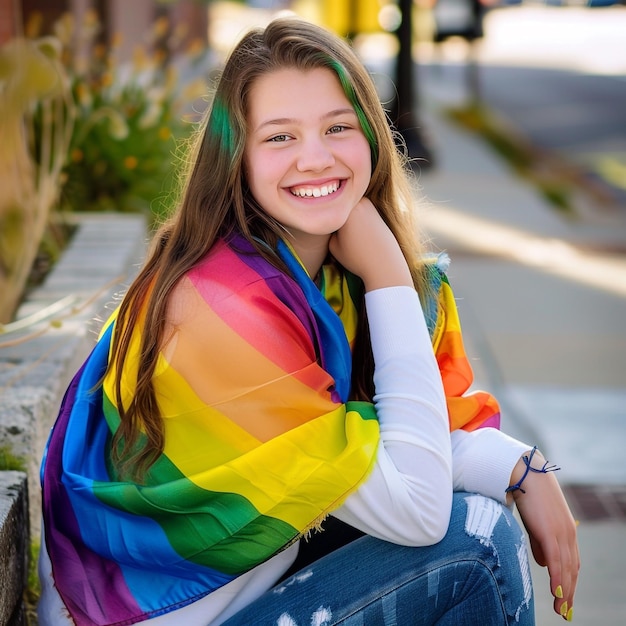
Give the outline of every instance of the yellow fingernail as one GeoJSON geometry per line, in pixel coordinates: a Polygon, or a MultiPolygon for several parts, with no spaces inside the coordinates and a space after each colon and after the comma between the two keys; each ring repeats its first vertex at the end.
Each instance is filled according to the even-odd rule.
{"type": "Polygon", "coordinates": [[[573,607],[571,607],[568,611],[567,613],[566,620],[571,622],[573,619],[573,607]]]}
{"type": "Polygon", "coordinates": [[[555,597],[559,599],[562,599],[563,597],[563,592],[562,587],[560,584],[555,590],[555,597]]]}
{"type": "Polygon", "coordinates": [[[561,606],[560,609],[560,615],[564,617],[566,617],[566,616],[568,612],[568,604],[566,600],[561,606]]]}

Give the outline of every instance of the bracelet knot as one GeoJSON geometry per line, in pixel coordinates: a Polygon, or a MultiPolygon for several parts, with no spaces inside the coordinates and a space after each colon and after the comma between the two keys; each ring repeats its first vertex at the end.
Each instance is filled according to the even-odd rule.
{"type": "Polygon", "coordinates": [[[505,490],[506,493],[513,492],[519,490],[523,493],[527,492],[521,487],[524,481],[530,472],[547,474],[546,473],[560,470],[561,468],[554,465],[550,465],[548,460],[545,462],[541,468],[535,468],[531,466],[531,462],[538,448],[537,446],[534,446],[529,455],[524,455],[522,459],[526,467],[524,473],[518,482],[512,485],[505,490]]]}

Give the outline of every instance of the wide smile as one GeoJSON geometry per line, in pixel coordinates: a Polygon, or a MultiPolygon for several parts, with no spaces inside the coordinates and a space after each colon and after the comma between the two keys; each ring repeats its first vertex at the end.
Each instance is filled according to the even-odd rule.
{"type": "Polygon", "coordinates": [[[319,186],[309,185],[296,186],[289,188],[290,193],[294,196],[301,198],[316,198],[325,197],[334,194],[340,189],[342,184],[340,180],[335,180],[319,186]]]}

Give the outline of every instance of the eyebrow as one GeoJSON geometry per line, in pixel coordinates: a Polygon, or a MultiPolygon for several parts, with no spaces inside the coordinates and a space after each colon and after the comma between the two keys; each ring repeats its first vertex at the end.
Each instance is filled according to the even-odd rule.
{"type": "MultiPolygon", "coordinates": [[[[288,118],[279,118],[267,120],[258,125],[254,132],[257,132],[268,126],[276,126],[299,123],[297,118],[288,118]]],[[[359,118],[352,107],[345,107],[343,108],[336,109],[324,114],[320,119],[322,121],[342,115],[349,114],[359,118]]]]}

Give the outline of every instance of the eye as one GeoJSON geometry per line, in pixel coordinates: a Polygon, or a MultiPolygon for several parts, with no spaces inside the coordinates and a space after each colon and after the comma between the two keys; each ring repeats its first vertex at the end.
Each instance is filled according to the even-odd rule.
{"type": "Polygon", "coordinates": [[[269,138],[267,141],[269,142],[282,143],[288,141],[290,138],[290,136],[285,134],[280,134],[269,138]]]}
{"type": "Polygon", "coordinates": [[[340,124],[336,124],[332,126],[331,126],[327,132],[330,134],[335,134],[340,133],[348,129],[349,127],[345,125],[340,124]]]}

